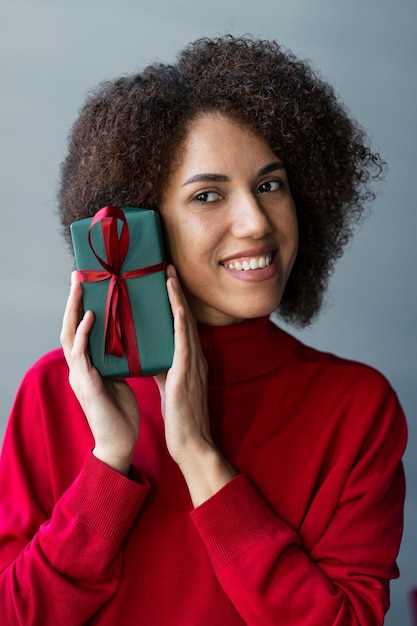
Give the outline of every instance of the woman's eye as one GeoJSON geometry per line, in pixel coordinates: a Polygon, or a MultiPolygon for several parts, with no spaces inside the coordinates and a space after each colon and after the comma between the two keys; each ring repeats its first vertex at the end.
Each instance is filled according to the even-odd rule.
{"type": "Polygon", "coordinates": [[[274,180],[276,181],[268,181],[261,184],[259,186],[257,189],[257,193],[266,193],[280,190],[284,187],[282,181],[274,180]]]}
{"type": "Polygon", "coordinates": [[[220,194],[216,192],[212,191],[205,191],[197,194],[194,198],[194,200],[198,202],[205,203],[214,202],[220,199],[220,194]]]}

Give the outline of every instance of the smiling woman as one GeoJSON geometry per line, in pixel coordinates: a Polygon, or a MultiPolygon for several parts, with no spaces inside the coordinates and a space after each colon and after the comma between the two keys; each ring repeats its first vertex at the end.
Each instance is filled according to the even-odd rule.
{"type": "MultiPolygon", "coordinates": [[[[327,280],[351,235],[353,225],[361,219],[365,203],[373,198],[372,183],[383,171],[384,165],[379,156],[371,151],[366,135],[356,121],[351,119],[331,88],[310,67],[274,42],[227,36],[218,40],[203,39],[191,44],[180,53],[176,65],[154,65],[137,74],[102,84],[88,99],[72,130],[68,155],[63,164],[60,194],[61,219],[69,240],[69,224],[75,220],[92,215],[105,204],[148,207],[158,210],[169,175],[181,159],[181,150],[190,120],[204,113],[218,112],[236,121],[264,140],[284,164],[297,210],[300,244],[297,258],[280,306],[280,314],[283,319],[301,326],[309,324],[319,312],[327,280]]],[[[224,139],[217,133],[217,145],[220,150],[224,139]]]]}
{"type": "Polygon", "coordinates": [[[175,354],[169,371],[152,378],[102,380],[89,358],[88,337],[95,319],[91,311],[81,312],[81,288],[75,272],[62,324],[62,350],[49,353],[31,368],[20,388],[9,423],[0,466],[0,595],[7,623],[58,624],[142,625],[303,626],[381,625],[389,605],[389,581],[398,575],[396,560],[401,537],[404,482],[401,462],[407,432],[402,410],[387,380],[370,368],[305,346],[270,321],[273,311],[296,324],[308,324],[318,312],[327,279],[372,191],[369,184],[384,166],[368,146],[365,134],[348,115],[331,90],[311,69],[273,42],[229,37],[196,41],[180,54],[175,66],[153,65],[139,74],[106,83],[89,97],[73,128],[61,178],[60,205],[63,226],[94,214],[104,205],[149,207],[160,212],[168,248],[167,287],[174,320],[175,354]]]}
{"type": "Polygon", "coordinates": [[[164,222],[171,259],[176,268],[192,312],[197,321],[213,325],[223,325],[270,314],[278,307],[296,257],[298,238],[296,211],[284,168],[266,142],[229,118],[218,114],[208,114],[199,117],[190,123],[181,153],[181,160],[173,172],[162,196],[160,211],[164,222]]]}

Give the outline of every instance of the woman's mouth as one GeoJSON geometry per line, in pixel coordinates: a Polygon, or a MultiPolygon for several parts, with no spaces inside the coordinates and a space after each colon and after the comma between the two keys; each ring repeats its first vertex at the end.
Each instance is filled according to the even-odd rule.
{"type": "Polygon", "coordinates": [[[221,263],[225,267],[234,270],[241,271],[245,271],[262,269],[270,265],[272,261],[273,257],[272,253],[266,255],[245,257],[240,257],[235,259],[231,259],[221,263]]]}

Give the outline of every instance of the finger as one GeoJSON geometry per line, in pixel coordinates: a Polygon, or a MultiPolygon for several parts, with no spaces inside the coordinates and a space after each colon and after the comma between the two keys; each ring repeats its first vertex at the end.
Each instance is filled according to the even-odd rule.
{"type": "Polygon", "coordinates": [[[159,389],[159,391],[161,395],[165,392],[165,386],[167,374],[165,373],[161,373],[154,376],[154,379],[159,389]]]}
{"type": "Polygon", "coordinates": [[[190,347],[194,353],[195,347],[199,353],[200,351],[200,344],[196,320],[190,308],[186,297],[182,289],[181,284],[178,278],[174,278],[172,282],[173,292],[173,298],[176,305],[183,309],[185,320],[185,327],[190,347]]]}
{"type": "Polygon", "coordinates": [[[175,345],[172,368],[178,375],[178,380],[184,379],[190,372],[192,364],[192,356],[193,352],[187,327],[187,322],[185,312],[183,307],[178,307],[175,312],[174,319],[174,331],[175,345]]]}
{"type": "Polygon", "coordinates": [[[66,307],[64,313],[60,339],[66,356],[71,351],[73,342],[77,327],[81,318],[82,304],[82,291],[80,283],[76,280],[72,279],[71,287],[69,296],[67,300],[66,307]]]}
{"type": "Polygon", "coordinates": [[[167,267],[167,285],[168,293],[174,318],[175,342],[175,347],[173,365],[177,368],[182,367],[176,371],[181,376],[186,376],[190,374],[191,368],[197,367],[200,376],[205,376],[206,368],[206,362],[203,356],[201,349],[196,321],[189,307],[185,296],[183,292],[174,267],[173,265],[167,267]]]}
{"type": "Polygon", "coordinates": [[[166,274],[167,278],[173,276],[171,277],[176,277],[177,275],[177,273],[174,265],[170,264],[168,264],[166,268],[166,274]]]}
{"type": "Polygon", "coordinates": [[[71,356],[74,357],[87,354],[88,350],[88,345],[89,333],[94,323],[94,316],[93,312],[89,310],[85,314],[79,324],[76,331],[71,352],[71,356]]]}
{"type": "Polygon", "coordinates": [[[177,278],[170,277],[167,284],[168,292],[174,319],[175,320],[177,313],[185,319],[182,322],[178,321],[177,326],[178,330],[175,332],[179,332],[179,329],[183,329],[187,336],[191,350],[193,351],[195,346],[199,345],[199,341],[196,321],[188,305],[187,301],[177,278]]]}
{"type": "Polygon", "coordinates": [[[167,268],[167,285],[171,306],[173,309],[173,315],[174,313],[174,308],[177,306],[183,306],[188,314],[192,316],[190,308],[179,278],[173,265],[169,265],[167,268]]]}
{"type": "Polygon", "coordinates": [[[166,384],[167,375],[166,373],[162,373],[155,376],[154,377],[155,380],[159,390],[161,405],[161,411],[163,416],[165,417],[165,404],[166,392],[165,394],[166,384]]]}
{"type": "Polygon", "coordinates": [[[167,289],[173,315],[174,317],[176,309],[180,306],[184,307],[187,305],[184,294],[183,295],[177,276],[170,276],[167,280],[167,289]]]}

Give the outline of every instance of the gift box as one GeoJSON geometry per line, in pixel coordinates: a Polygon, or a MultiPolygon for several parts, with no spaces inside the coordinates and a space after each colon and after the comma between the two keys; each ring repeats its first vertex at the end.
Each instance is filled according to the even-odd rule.
{"type": "Polygon", "coordinates": [[[103,377],[128,377],[151,376],[168,370],[172,363],[174,347],[172,314],[166,287],[164,246],[159,215],[153,210],[128,207],[104,207],[93,217],[74,222],[71,226],[71,233],[79,279],[82,285],[84,310],[93,310],[95,321],[89,337],[89,345],[92,362],[103,377]]]}

